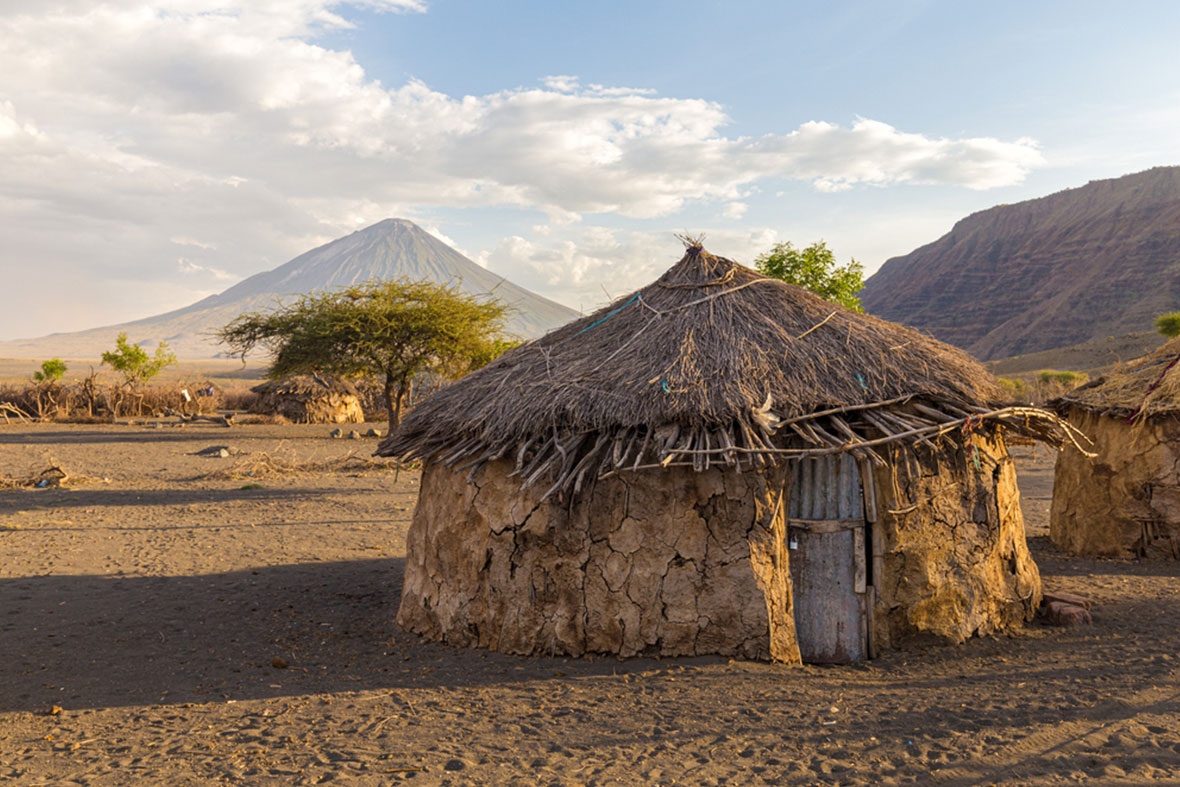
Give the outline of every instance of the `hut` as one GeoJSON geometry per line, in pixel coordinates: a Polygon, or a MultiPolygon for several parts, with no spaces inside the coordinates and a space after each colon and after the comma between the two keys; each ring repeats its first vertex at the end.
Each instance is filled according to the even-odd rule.
{"type": "Polygon", "coordinates": [[[1093,441],[1093,460],[1072,446],[1058,454],[1050,519],[1050,540],[1061,548],[1079,555],[1180,559],[1180,338],[1169,341],[1149,355],[1116,367],[1113,371],[1053,401],[1052,406],[1093,441]]]}
{"type": "Polygon", "coordinates": [[[397,620],[402,627],[437,640],[519,654],[730,655],[791,663],[856,661],[895,645],[907,635],[928,633],[953,641],[1019,626],[1033,615],[1042,595],[1038,571],[1027,550],[1014,475],[1002,436],[1007,429],[1054,442],[1064,438],[1062,421],[1042,409],[994,406],[1001,394],[986,371],[962,352],[902,326],[850,311],[691,245],[682,259],[655,282],[597,312],[514,349],[417,406],[377,452],[423,461],[419,501],[408,535],[404,585],[397,620]]]}
{"type": "Polygon", "coordinates": [[[269,381],[251,388],[259,396],[249,411],[273,415],[280,415],[295,423],[363,423],[364,416],[358,392],[353,385],[344,379],[314,375],[300,375],[276,381],[269,381]]]}

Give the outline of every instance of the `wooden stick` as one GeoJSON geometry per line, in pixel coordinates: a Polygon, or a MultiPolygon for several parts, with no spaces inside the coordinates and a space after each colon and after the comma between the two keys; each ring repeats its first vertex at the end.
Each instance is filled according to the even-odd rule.
{"type": "Polygon", "coordinates": [[[780,421],[776,428],[780,429],[784,426],[797,422],[811,420],[828,415],[846,413],[898,404],[912,399],[915,394],[909,394],[889,400],[859,405],[852,405],[825,410],[798,416],[780,421]]]}
{"type": "MultiPolygon", "coordinates": [[[[1020,407],[1009,407],[990,411],[977,415],[972,415],[953,421],[921,428],[914,429],[858,444],[859,449],[896,442],[901,439],[917,435],[937,435],[945,433],[963,425],[970,419],[985,418],[1000,418],[1014,415],[1027,414],[1040,419],[1050,420],[1070,437],[1069,429],[1077,429],[1061,422],[1061,419],[1034,408],[1020,407]]],[[[846,450],[846,446],[842,446],[826,449],[781,449],[773,448],[761,449],[761,453],[767,454],[793,456],[819,456],[840,453],[846,450]]],[[[680,449],[678,453],[687,454],[702,453],[701,449],[680,449]]],[[[759,453],[757,450],[734,448],[730,450],[746,453],[759,453]]],[[[1097,454],[1086,454],[1093,457],[1097,454]]]]}
{"type": "Polygon", "coordinates": [[[820,322],[813,326],[803,333],[796,337],[796,339],[801,339],[826,323],[834,316],[837,314],[837,311],[833,311],[820,322]]]}

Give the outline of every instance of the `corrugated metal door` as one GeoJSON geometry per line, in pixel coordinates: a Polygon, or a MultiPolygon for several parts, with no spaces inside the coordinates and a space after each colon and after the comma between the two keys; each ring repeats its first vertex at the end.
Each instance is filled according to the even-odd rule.
{"type": "Polygon", "coordinates": [[[799,647],[803,661],[813,663],[846,663],[865,659],[867,649],[866,602],[865,520],[859,469],[855,460],[846,454],[797,461],[794,466],[788,511],[788,531],[790,564],[794,593],[794,610],[799,647]]]}

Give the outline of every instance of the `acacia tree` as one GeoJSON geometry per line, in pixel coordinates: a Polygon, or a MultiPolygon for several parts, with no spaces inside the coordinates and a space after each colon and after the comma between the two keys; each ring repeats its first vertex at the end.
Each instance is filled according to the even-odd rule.
{"type": "Polygon", "coordinates": [[[863,312],[857,293],[863,288],[863,266],[854,259],[844,266],[838,266],[833,253],[822,240],[802,249],[797,249],[789,242],[778,243],[769,251],[755,258],[755,268],[764,275],[803,287],[827,299],[856,312],[863,312]]]}
{"type": "Polygon", "coordinates": [[[263,348],[273,356],[267,375],[273,379],[300,373],[319,373],[350,377],[371,376],[381,378],[390,430],[400,423],[402,407],[415,376],[430,372],[453,379],[488,361],[505,348],[501,335],[506,307],[495,300],[483,301],[461,294],[456,288],[425,281],[398,280],[367,283],[329,292],[304,295],[294,302],[268,313],[245,313],[218,331],[215,337],[242,358],[256,348],[263,348]]]}

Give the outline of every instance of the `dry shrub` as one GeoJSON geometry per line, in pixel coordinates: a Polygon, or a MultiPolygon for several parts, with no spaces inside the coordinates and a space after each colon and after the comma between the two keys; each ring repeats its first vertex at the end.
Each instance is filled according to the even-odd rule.
{"type": "Polygon", "coordinates": [[[6,418],[26,419],[51,419],[57,414],[62,405],[64,388],[56,382],[45,382],[18,385],[9,384],[0,386],[0,410],[6,418]]]}
{"type": "Polygon", "coordinates": [[[257,479],[269,476],[311,473],[363,473],[375,471],[397,471],[406,465],[393,460],[350,452],[345,456],[322,460],[301,460],[288,448],[280,444],[273,452],[252,452],[240,457],[230,466],[216,470],[202,477],[207,480],[228,480],[257,479]]]}
{"type": "Polygon", "coordinates": [[[233,422],[236,425],[287,425],[292,422],[284,416],[277,414],[254,414],[248,413],[241,415],[235,415],[233,422]]]}
{"type": "Polygon", "coordinates": [[[14,477],[0,474],[0,489],[38,489],[68,486],[87,482],[93,480],[88,477],[69,473],[62,465],[50,458],[44,468],[38,471],[34,470],[30,471],[24,476],[14,477]]]}
{"type": "Polygon", "coordinates": [[[222,404],[219,406],[223,409],[237,411],[247,411],[251,409],[258,400],[258,394],[249,389],[231,389],[222,392],[222,404]]]}
{"type": "Polygon", "coordinates": [[[245,399],[241,392],[235,391],[228,394],[217,385],[204,380],[192,380],[175,383],[146,385],[131,388],[118,384],[99,384],[95,373],[82,380],[64,385],[57,382],[0,385],[0,418],[24,417],[35,420],[80,423],[108,422],[112,417],[158,415],[170,412],[182,412],[186,414],[211,414],[224,409],[236,409],[245,399]],[[189,400],[184,399],[183,390],[188,390],[189,400]]]}

